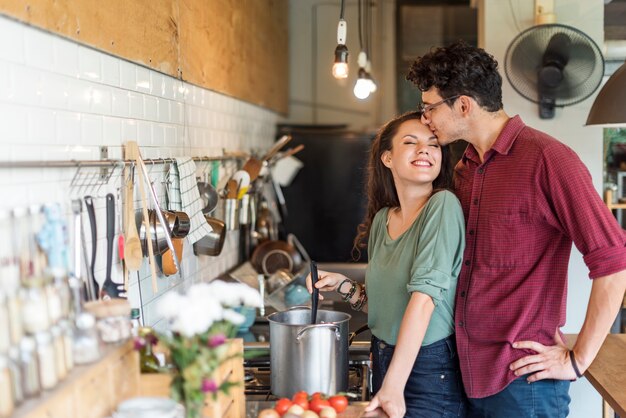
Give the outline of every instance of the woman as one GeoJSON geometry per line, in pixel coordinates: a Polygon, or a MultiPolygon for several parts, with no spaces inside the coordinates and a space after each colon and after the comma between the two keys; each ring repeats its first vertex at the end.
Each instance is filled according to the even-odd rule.
{"type": "MultiPolygon", "coordinates": [[[[456,417],[465,415],[465,400],[456,351],[453,316],[455,291],[464,248],[464,219],[459,201],[447,188],[451,184],[452,170],[448,147],[440,147],[435,136],[421,121],[419,112],[409,112],[390,121],[380,130],[372,146],[368,172],[368,202],[367,213],[355,239],[355,249],[365,248],[366,236],[369,259],[366,275],[366,288],[337,273],[319,271],[319,280],[315,285],[321,291],[336,291],[356,309],[368,311],[368,323],[372,333],[373,387],[374,397],[366,410],[382,407],[390,417],[456,417]]],[[[312,291],[309,275],[306,286],[312,291]]]]}

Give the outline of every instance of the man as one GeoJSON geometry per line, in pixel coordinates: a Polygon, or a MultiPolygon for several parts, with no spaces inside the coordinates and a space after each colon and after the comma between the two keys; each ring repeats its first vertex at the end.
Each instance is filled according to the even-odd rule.
{"type": "Polygon", "coordinates": [[[626,240],[623,232],[594,189],[589,172],[572,150],[552,137],[526,126],[518,115],[511,119],[503,110],[501,88],[502,81],[494,58],[481,49],[460,42],[447,47],[433,50],[413,63],[407,79],[415,83],[423,93],[423,120],[445,145],[463,138],[470,143],[455,169],[455,188],[462,205],[466,221],[466,247],[457,289],[455,317],[456,336],[464,385],[470,402],[470,416],[507,417],[566,417],[569,410],[569,381],[581,376],[596,356],[621,305],[626,285],[626,240]],[[585,321],[572,352],[565,347],[560,332],[566,317],[567,270],[572,241],[582,253],[593,283],[585,321]]]}

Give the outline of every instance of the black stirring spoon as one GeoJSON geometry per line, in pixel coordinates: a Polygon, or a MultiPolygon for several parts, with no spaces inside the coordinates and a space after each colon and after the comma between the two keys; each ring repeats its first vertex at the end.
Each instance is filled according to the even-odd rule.
{"type": "Polygon", "coordinates": [[[310,263],[311,276],[312,288],[312,301],[311,320],[311,324],[316,324],[318,305],[319,293],[319,289],[314,286],[318,280],[318,273],[316,264],[313,260],[310,263]]]}

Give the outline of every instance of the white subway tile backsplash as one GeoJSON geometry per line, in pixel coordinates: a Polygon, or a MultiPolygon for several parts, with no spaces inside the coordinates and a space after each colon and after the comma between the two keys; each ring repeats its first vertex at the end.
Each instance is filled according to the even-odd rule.
{"type": "Polygon", "coordinates": [[[101,57],[103,54],[90,48],[80,45],[78,51],[79,77],[87,80],[98,81],[102,79],[101,70],[102,72],[101,57]]]}
{"type": "Polygon", "coordinates": [[[102,82],[111,86],[118,87],[120,86],[120,59],[106,54],[102,54],[101,59],[101,68],[102,82]]]}
{"type": "Polygon", "coordinates": [[[30,30],[24,32],[24,44],[25,64],[31,67],[46,70],[50,70],[50,64],[54,62],[53,47],[53,42],[54,38],[42,31],[38,30],[30,30]]]}
{"type": "MultiPolygon", "coordinates": [[[[133,140],[139,142],[143,158],[161,158],[190,155],[221,155],[224,149],[235,150],[266,149],[272,141],[277,116],[272,112],[184,82],[174,78],[13,21],[0,17],[0,124],[3,134],[0,141],[6,151],[0,156],[0,160],[36,160],[40,159],[89,160],[100,158],[100,146],[105,145],[109,147],[109,158],[122,158],[122,142],[133,140]]],[[[159,272],[157,293],[152,292],[150,273],[146,260],[140,271],[141,282],[131,273],[129,295],[131,304],[138,307],[143,301],[146,324],[163,324],[156,308],[158,300],[165,292],[188,288],[191,283],[211,280],[237,263],[238,232],[228,233],[223,253],[218,257],[195,257],[187,242],[183,257],[185,280],[175,277],[166,278],[159,272]]],[[[0,175],[0,184],[8,197],[0,203],[0,209],[58,200],[66,205],[70,197],[90,193],[102,195],[110,191],[117,194],[121,180],[118,170],[103,187],[70,187],[70,182],[78,170],[72,169],[45,169],[11,170],[0,175]]],[[[100,228],[98,246],[100,255],[97,264],[98,278],[104,275],[104,201],[100,199],[96,202],[100,228]]],[[[163,166],[149,165],[149,170],[160,200],[164,202],[163,166]]],[[[114,280],[122,280],[121,267],[115,255],[114,280]]],[[[228,162],[228,167],[219,169],[225,175],[231,175],[237,166],[228,162]]],[[[98,170],[81,169],[80,173],[98,177],[98,170]]],[[[198,165],[198,173],[204,169],[204,165],[198,165]]],[[[140,197],[136,189],[135,200],[140,197]]]]}
{"type": "Polygon", "coordinates": [[[116,88],[112,88],[111,92],[112,98],[112,115],[119,117],[130,117],[130,94],[128,91],[116,88]]]}
{"type": "Polygon", "coordinates": [[[82,116],[81,121],[81,143],[84,145],[94,145],[99,146],[103,144],[103,120],[102,116],[90,115],[87,114],[82,116]]]}
{"type": "Polygon", "coordinates": [[[62,74],[73,78],[78,77],[79,73],[78,58],[78,45],[74,42],[55,36],[53,39],[53,46],[52,48],[54,57],[53,62],[53,68],[56,73],[62,74]]]}
{"type": "Polygon", "coordinates": [[[0,58],[17,63],[24,63],[24,38],[26,30],[32,30],[31,28],[27,28],[22,24],[2,16],[0,24],[0,58]]]}

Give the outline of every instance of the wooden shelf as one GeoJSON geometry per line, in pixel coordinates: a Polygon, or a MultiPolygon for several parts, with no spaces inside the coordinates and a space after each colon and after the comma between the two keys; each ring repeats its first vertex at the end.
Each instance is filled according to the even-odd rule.
{"type": "Polygon", "coordinates": [[[74,367],[70,374],[52,390],[43,392],[41,396],[28,400],[19,406],[11,417],[16,418],[103,418],[109,416],[121,401],[138,396],[139,374],[139,366],[138,353],[134,351],[132,341],[128,341],[121,345],[109,346],[101,346],[102,356],[100,360],[92,364],[74,367]]]}

